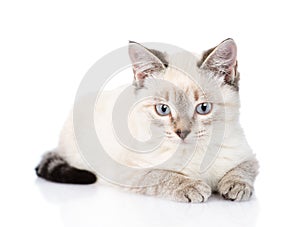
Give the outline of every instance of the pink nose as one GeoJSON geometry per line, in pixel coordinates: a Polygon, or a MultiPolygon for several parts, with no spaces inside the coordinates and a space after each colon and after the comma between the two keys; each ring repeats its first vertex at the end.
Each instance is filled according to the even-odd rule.
{"type": "Polygon", "coordinates": [[[175,132],[183,141],[191,131],[189,130],[183,130],[183,131],[179,129],[178,128],[175,132]]]}

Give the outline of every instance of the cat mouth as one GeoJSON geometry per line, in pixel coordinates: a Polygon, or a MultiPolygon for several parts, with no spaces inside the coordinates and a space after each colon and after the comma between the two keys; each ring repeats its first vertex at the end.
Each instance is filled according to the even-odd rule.
{"type": "Polygon", "coordinates": [[[182,144],[190,144],[192,143],[185,140],[183,140],[179,142],[182,144]]]}
{"type": "Polygon", "coordinates": [[[184,139],[184,140],[177,138],[179,139],[172,137],[168,137],[167,140],[168,141],[175,144],[182,144],[184,145],[193,144],[194,142],[188,139],[184,139]]]}
{"type": "Polygon", "coordinates": [[[165,140],[175,144],[181,144],[186,145],[195,144],[200,137],[202,137],[203,136],[198,136],[194,138],[193,136],[184,136],[184,138],[181,138],[176,132],[176,135],[173,134],[169,132],[165,132],[165,140]]]}

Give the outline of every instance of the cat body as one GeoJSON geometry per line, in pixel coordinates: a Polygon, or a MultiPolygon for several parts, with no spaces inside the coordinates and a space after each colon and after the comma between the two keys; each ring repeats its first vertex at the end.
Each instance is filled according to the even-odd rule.
{"type": "MultiPolygon", "coordinates": [[[[135,80],[128,92],[138,100],[146,94],[149,98],[137,103],[128,117],[128,128],[133,137],[145,143],[151,138],[162,143],[150,152],[138,153],[121,144],[116,137],[113,125],[113,114],[116,102],[126,87],[121,87],[111,91],[105,91],[99,96],[95,106],[94,117],[95,127],[99,141],[112,159],[125,166],[146,170],[144,174],[137,176],[125,176],[136,186],[128,189],[142,194],[158,196],[181,202],[205,202],[212,192],[219,192],[224,198],[232,200],[248,200],[252,194],[254,181],[258,170],[258,163],[245,137],[239,121],[239,111],[240,105],[238,89],[239,73],[237,72],[236,45],[232,39],[227,39],[216,47],[204,53],[201,57],[195,58],[180,54],[169,56],[160,52],[148,49],[137,43],[131,42],[129,46],[129,52],[132,62],[135,80]],[[172,67],[177,62],[195,70],[195,77],[190,77],[176,67],[172,67]],[[175,153],[179,156],[172,164],[165,169],[155,167],[169,160],[175,153]]],[[[59,143],[55,150],[44,155],[40,164],[36,169],[38,175],[48,180],[57,182],[86,184],[95,182],[97,178],[94,170],[84,159],[78,147],[74,130],[73,112],[71,112],[61,132],[59,143]]]]}

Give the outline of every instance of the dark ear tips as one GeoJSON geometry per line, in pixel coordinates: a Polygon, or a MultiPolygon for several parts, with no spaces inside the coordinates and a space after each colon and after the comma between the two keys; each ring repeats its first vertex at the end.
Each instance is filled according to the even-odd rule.
{"type": "Polygon", "coordinates": [[[228,38],[224,40],[223,41],[223,42],[228,41],[233,41],[234,43],[234,39],[232,38],[228,38]]]}
{"type": "Polygon", "coordinates": [[[235,41],[231,38],[227,38],[229,39],[226,39],[222,42],[219,44],[217,48],[220,47],[231,51],[235,56],[237,49],[237,47],[235,41]]]}
{"type": "Polygon", "coordinates": [[[137,44],[137,42],[130,40],[128,40],[129,44],[137,44]]]}

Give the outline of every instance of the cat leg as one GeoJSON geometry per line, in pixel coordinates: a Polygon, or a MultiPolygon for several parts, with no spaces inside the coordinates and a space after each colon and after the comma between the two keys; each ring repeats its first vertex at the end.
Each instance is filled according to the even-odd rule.
{"type": "Polygon", "coordinates": [[[235,201],[242,201],[249,200],[252,194],[254,189],[253,185],[256,177],[258,173],[258,167],[259,169],[258,161],[254,158],[251,160],[243,162],[236,167],[232,169],[224,175],[218,184],[218,191],[225,199],[235,201]]]}
{"type": "Polygon", "coordinates": [[[134,190],[139,193],[146,195],[156,196],[179,202],[189,202],[194,203],[205,202],[211,194],[211,190],[210,186],[203,181],[189,178],[181,173],[172,171],[164,170],[151,170],[144,175],[138,183],[143,186],[134,190]]]}
{"type": "Polygon", "coordinates": [[[69,163],[56,152],[49,152],[44,155],[39,165],[35,169],[38,176],[47,180],[60,183],[81,184],[90,184],[95,183],[97,179],[95,174],[89,171],[76,168],[68,164],[69,163]]]}

